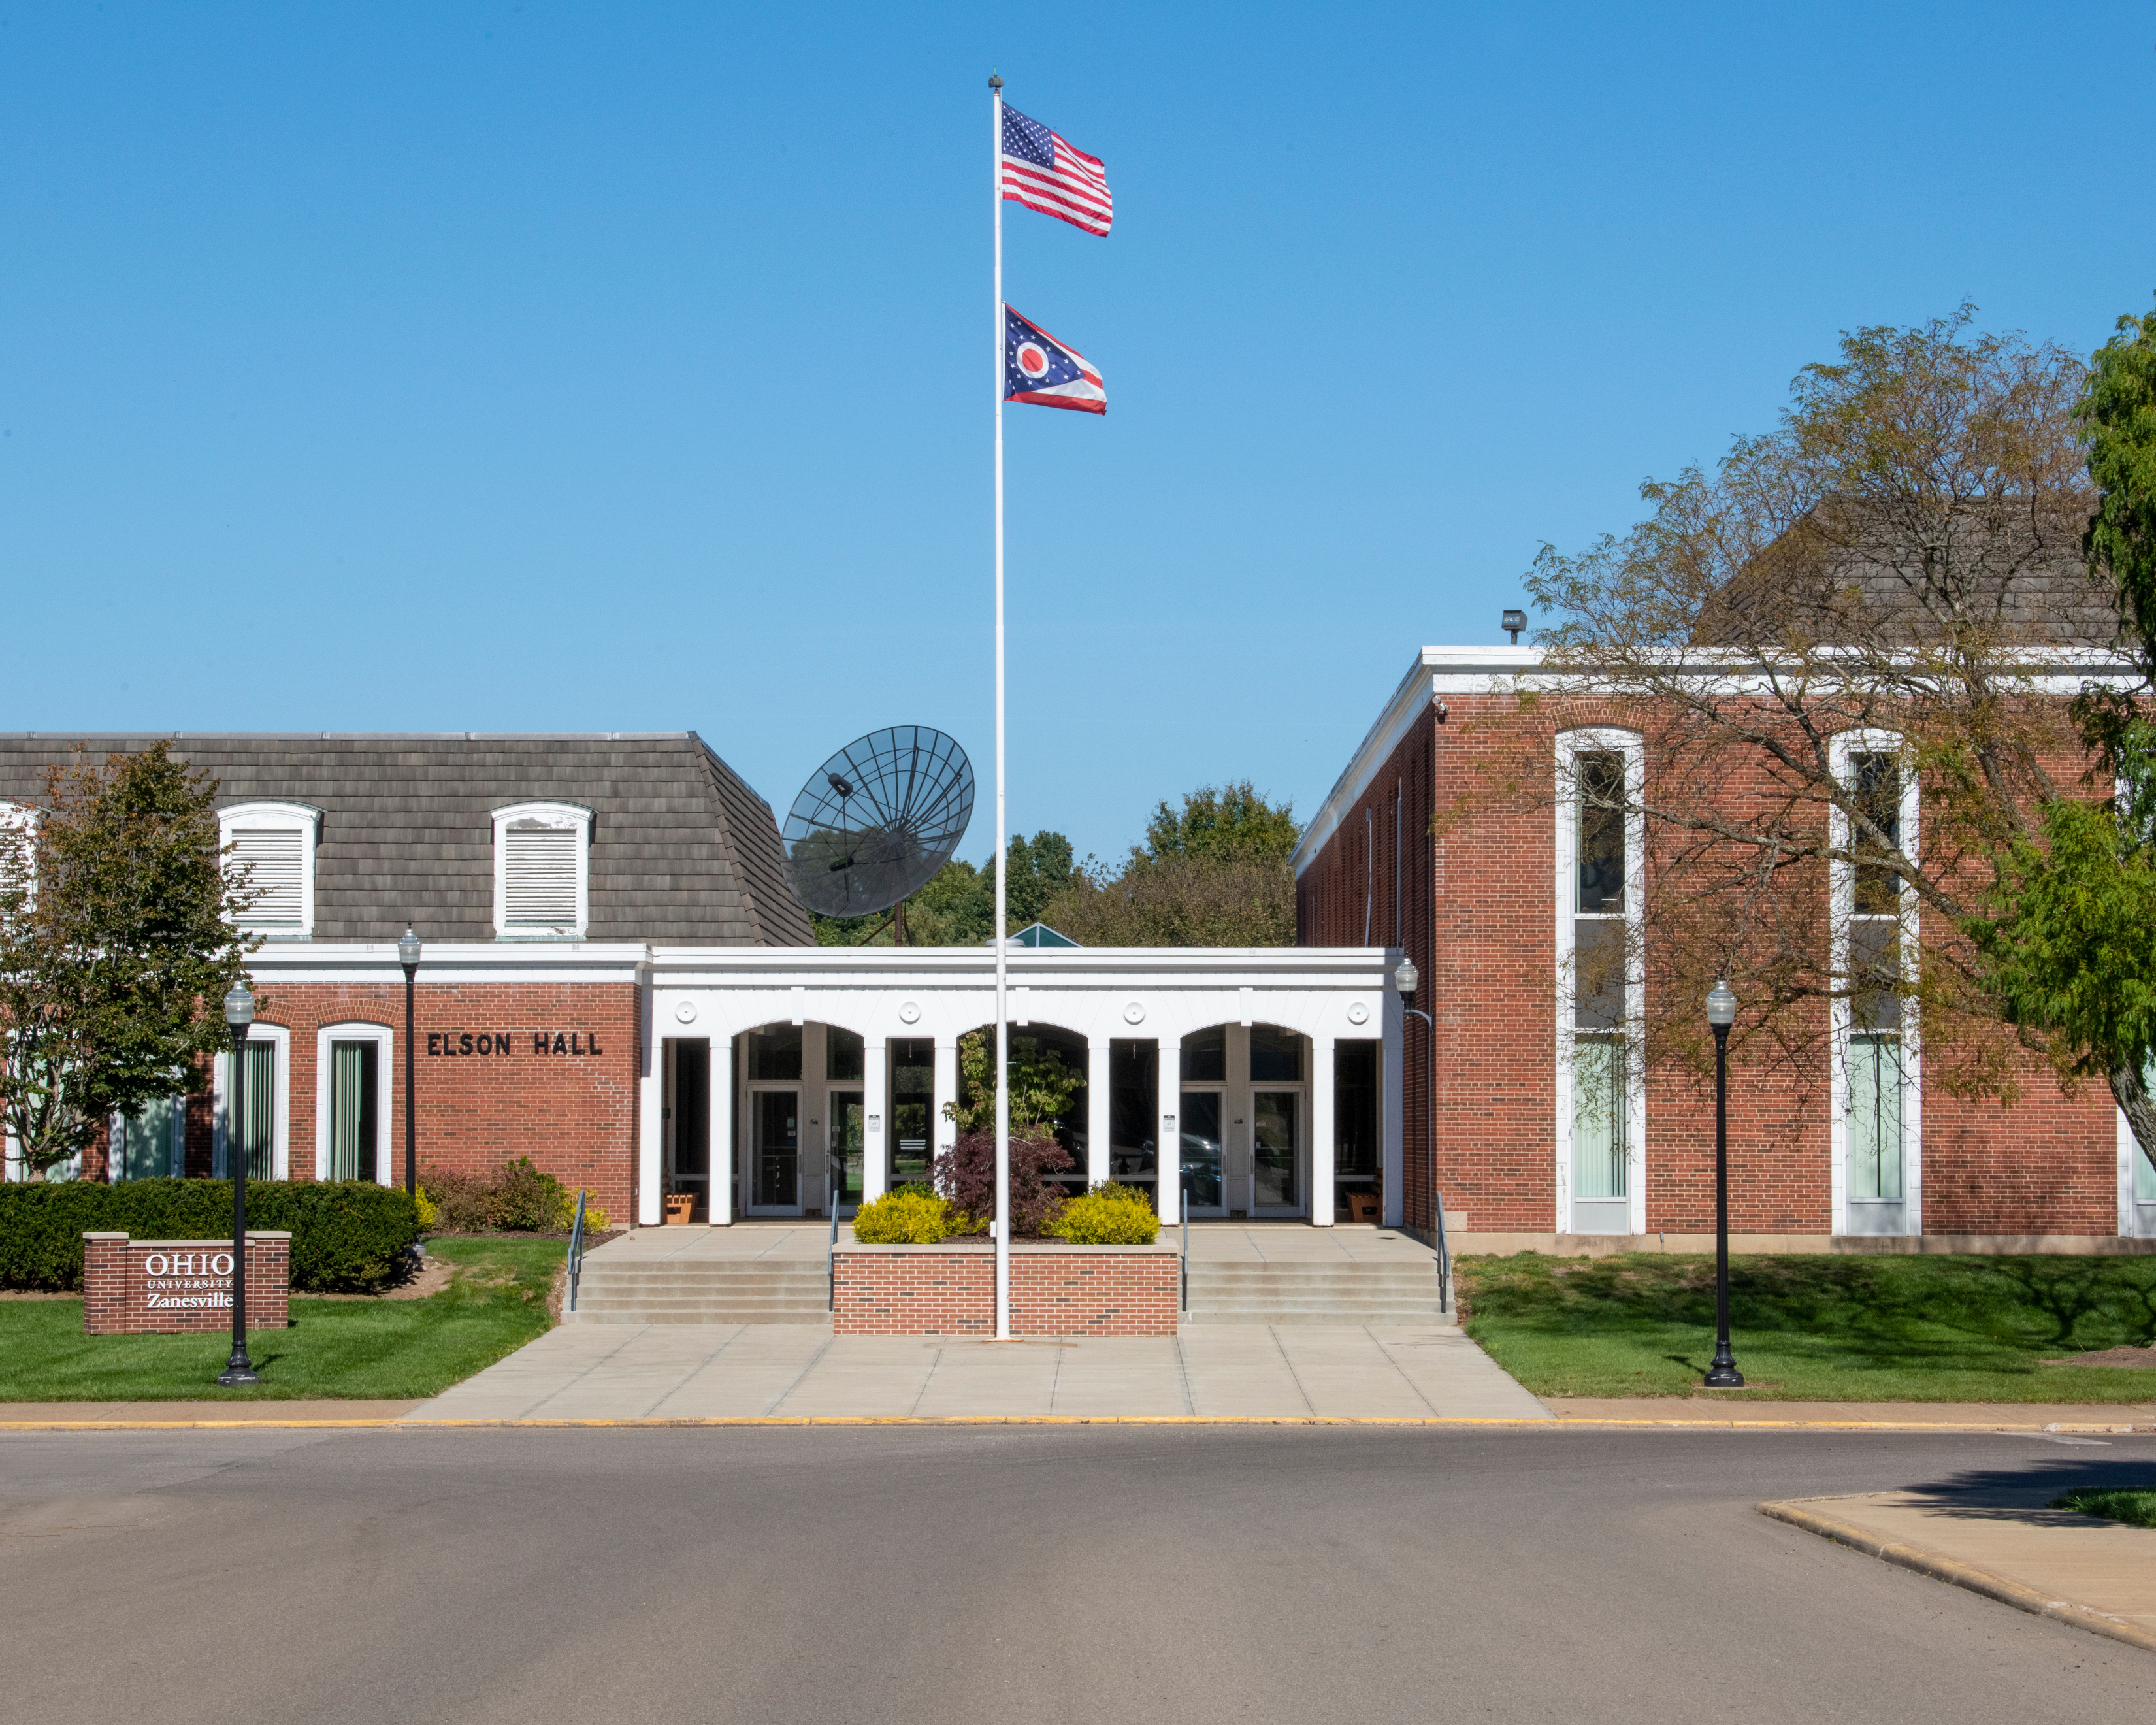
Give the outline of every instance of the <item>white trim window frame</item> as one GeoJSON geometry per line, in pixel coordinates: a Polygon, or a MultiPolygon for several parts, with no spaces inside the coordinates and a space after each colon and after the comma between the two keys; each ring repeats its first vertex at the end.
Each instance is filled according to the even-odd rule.
{"type": "MultiPolygon", "coordinates": [[[[1849,1158],[1855,1071],[1851,1045],[1857,1036],[1853,1000],[1845,993],[1830,1001],[1830,1167],[1833,1235],[1848,1236],[1852,1219],[1849,1158]]],[[[1911,1237],[1922,1233],[1921,1034],[1917,1004],[1906,993],[1899,1003],[1898,1095],[1901,1143],[1902,1233],[1911,1237]]],[[[1853,788],[1856,756],[1889,755],[1900,762],[1899,839],[1902,853],[1915,859],[1919,853],[1920,785],[1906,762],[1906,741],[1897,733],[1879,729],[1853,729],[1830,738],[1829,768],[1838,784],[1853,788]]],[[[1856,880],[1855,865],[1838,856],[1829,865],[1830,963],[1837,976],[1850,975],[1856,880]]],[[[1898,895],[1898,970],[1905,985],[1918,979],[1919,911],[1915,893],[1904,887],[1898,895]]],[[[1829,807],[1829,845],[1845,853],[1851,845],[1851,821],[1840,806],[1829,807]]]]}
{"type": "Polygon", "coordinates": [[[1607,1227],[1578,1228],[1575,1204],[1589,1201],[1614,1209],[1609,1199],[1582,1199],[1574,1193],[1576,1066],[1581,1050],[1576,974],[1581,875],[1579,757],[1591,754],[1615,754],[1622,759],[1625,786],[1623,910],[1603,919],[1621,932],[1625,954],[1623,1021],[1606,1039],[1621,1055],[1625,1232],[1640,1235],[1646,1231],[1645,1162],[1646,1119],[1643,1035],[1645,980],[1637,960],[1643,928],[1645,874],[1645,744],[1640,732],[1605,726],[1561,732],[1556,740],[1554,940],[1557,992],[1554,1087],[1556,1231],[1608,1233],[1607,1227]]]}
{"type": "Polygon", "coordinates": [[[257,886],[263,896],[234,919],[240,929],[275,941],[312,939],[316,919],[316,858],[324,812],[309,804],[252,800],[218,809],[220,848],[237,845],[237,851],[225,859],[226,875],[234,886],[257,886]]]}
{"type": "Polygon", "coordinates": [[[550,802],[526,802],[492,810],[495,937],[507,940],[584,940],[588,924],[589,852],[595,813],[583,806],[550,802]]]}
{"type": "MultiPolygon", "coordinates": [[[[291,1035],[288,1027],[257,1022],[250,1026],[248,1039],[249,1045],[265,1044],[274,1046],[272,1179],[290,1179],[290,1096],[291,1035]]],[[[228,1045],[216,1056],[213,1067],[213,1178],[228,1178],[229,1098],[233,1057],[228,1045]]]]}
{"type": "Polygon", "coordinates": [[[327,1024],[318,1029],[316,1040],[315,1087],[315,1178],[331,1179],[331,1142],[334,1108],[333,1046],[339,1042],[372,1041],[377,1045],[376,1100],[375,1103],[377,1183],[385,1186],[397,1183],[392,1147],[393,1132],[394,1032],[388,1026],[371,1022],[354,1021],[327,1024]]]}

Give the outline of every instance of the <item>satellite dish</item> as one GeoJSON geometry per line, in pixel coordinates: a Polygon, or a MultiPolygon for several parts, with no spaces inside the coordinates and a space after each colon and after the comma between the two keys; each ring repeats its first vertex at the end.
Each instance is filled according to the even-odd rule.
{"type": "Polygon", "coordinates": [[[831,916],[866,916],[898,905],[949,861],[967,830],[975,797],[971,763],[953,738],[927,726],[904,726],[875,732],[850,745],[812,774],[789,811],[783,834],[789,874],[797,896],[812,911],[831,916]]]}

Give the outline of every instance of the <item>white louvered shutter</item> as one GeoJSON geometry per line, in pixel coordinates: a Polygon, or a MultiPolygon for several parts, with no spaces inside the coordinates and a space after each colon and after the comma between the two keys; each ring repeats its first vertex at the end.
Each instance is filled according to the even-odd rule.
{"type": "Polygon", "coordinates": [[[234,828],[230,834],[234,848],[229,864],[235,880],[254,900],[239,919],[243,927],[253,928],[299,931],[305,927],[304,875],[305,834],[295,829],[234,828]]]}
{"type": "Polygon", "coordinates": [[[504,922],[509,926],[569,927],[577,924],[580,833],[572,826],[560,826],[535,819],[511,822],[504,830],[504,922]]]}

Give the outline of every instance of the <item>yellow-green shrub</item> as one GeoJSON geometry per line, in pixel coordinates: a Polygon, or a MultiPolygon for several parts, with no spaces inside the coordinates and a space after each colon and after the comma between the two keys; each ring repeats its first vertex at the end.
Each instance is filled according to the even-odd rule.
{"type": "Polygon", "coordinates": [[[864,1244],[936,1244],[955,1231],[947,1202],[940,1197],[916,1191],[895,1191],[859,1208],[852,1224],[855,1240],[864,1244]]]}
{"type": "Polygon", "coordinates": [[[422,1233],[432,1233],[439,1221],[439,1209],[429,1195],[424,1186],[414,1188],[414,1200],[418,1227],[422,1233]]]}
{"type": "Polygon", "coordinates": [[[1137,1189],[1106,1182],[1065,1204],[1060,1216],[1048,1224],[1051,1234],[1076,1245],[1155,1244],[1158,1237],[1159,1220],[1145,1194],[1137,1189]]]}

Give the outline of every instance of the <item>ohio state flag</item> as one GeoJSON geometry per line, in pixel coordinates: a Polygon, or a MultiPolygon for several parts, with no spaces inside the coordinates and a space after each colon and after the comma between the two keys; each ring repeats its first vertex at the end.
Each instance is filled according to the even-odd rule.
{"type": "Polygon", "coordinates": [[[1005,400],[1105,414],[1105,388],[1100,374],[1074,349],[1052,337],[1006,305],[1004,340],[1006,367],[1005,400]]]}

